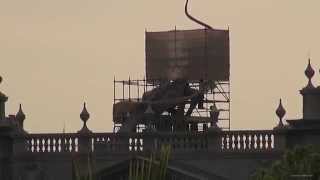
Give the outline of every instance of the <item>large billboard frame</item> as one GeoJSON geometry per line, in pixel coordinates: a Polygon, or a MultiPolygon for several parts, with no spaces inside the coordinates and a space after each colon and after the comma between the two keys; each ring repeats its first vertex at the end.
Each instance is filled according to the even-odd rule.
{"type": "Polygon", "coordinates": [[[146,62],[146,79],[166,79],[168,80],[183,79],[191,81],[195,80],[196,81],[202,79],[218,81],[229,81],[230,71],[230,57],[229,34],[229,30],[205,29],[195,29],[191,30],[178,30],[154,32],[146,32],[145,38],[146,44],[145,50],[146,62]]]}

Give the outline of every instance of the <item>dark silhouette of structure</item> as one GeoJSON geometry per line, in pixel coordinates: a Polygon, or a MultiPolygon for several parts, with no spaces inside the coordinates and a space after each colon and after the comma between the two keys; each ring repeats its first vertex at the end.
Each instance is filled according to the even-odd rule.
{"type": "MultiPolygon", "coordinates": [[[[303,118],[296,120],[287,120],[287,125],[282,121],[286,112],[281,102],[276,110],[279,121],[278,125],[272,130],[223,130],[218,127],[217,120],[219,113],[216,107],[212,106],[209,118],[213,118],[211,122],[206,123],[206,128],[196,128],[192,125],[195,121],[189,122],[188,129],[179,130],[165,125],[153,128],[145,127],[143,131],[135,131],[104,133],[94,133],[85,125],[90,116],[85,104],[80,116],[83,123],[82,129],[75,133],[33,134],[28,133],[22,128],[26,117],[20,104],[17,114],[5,116],[5,104],[9,97],[0,92],[0,113],[1,117],[0,124],[0,179],[7,180],[31,180],[72,179],[72,161],[75,157],[83,168],[85,174],[87,158],[90,154],[95,165],[94,171],[98,179],[126,179],[128,171],[129,160],[141,161],[138,156],[148,156],[151,151],[156,152],[162,144],[169,144],[173,148],[168,168],[168,179],[248,179],[257,168],[281,157],[284,151],[298,145],[319,144],[320,130],[320,88],[313,85],[311,80],[315,73],[309,62],[305,73],[308,79],[308,84],[300,92],[303,97],[303,118]]],[[[141,121],[152,121],[155,117],[154,110],[147,105],[141,121]]],[[[166,119],[158,117],[161,122],[166,119]]],[[[204,123],[199,121],[197,127],[204,123]]],[[[150,126],[159,126],[155,123],[150,126]]],[[[187,120],[188,116],[181,118],[187,120]]]]}
{"type": "MultiPolygon", "coordinates": [[[[76,133],[33,134],[25,131],[23,125],[26,118],[21,106],[15,115],[5,116],[5,104],[8,99],[6,95],[0,92],[0,180],[69,180],[73,178],[73,169],[72,162],[76,159],[82,169],[81,174],[85,175],[88,170],[88,156],[94,164],[92,169],[98,180],[112,179],[124,180],[128,178],[129,161],[144,161],[140,156],[149,156],[150,152],[157,152],[162,145],[167,144],[171,146],[172,152],[168,167],[167,179],[174,180],[186,179],[195,180],[231,180],[248,179],[257,168],[280,158],[284,151],[297,145],[320,144],[320,87],[315,87],[311,80],[315,73],[309,62],[305,74],[308,79],[308,84],[300,92],[303,97],[303,118],[296,120],[289,120],[284,124],[283,119],[286,112],[280,100],[279,107],[275,110],[280,122],[273,130],[230,130],[229,46],[229,30],[215,30],[209,26],[201,22],[205,29],[158,32],[146,32],[146,77],[141,80],[114,80],[114,100],[113,111],[114,131],[110,133],[96,133],[88,128],[86,124],[90,117],[85,103],[79,117],[83,122],[83,127],[76,133]]],[[[187,3],[185,4],[186,14],[191,17],[187,12],[187,3]]]]}

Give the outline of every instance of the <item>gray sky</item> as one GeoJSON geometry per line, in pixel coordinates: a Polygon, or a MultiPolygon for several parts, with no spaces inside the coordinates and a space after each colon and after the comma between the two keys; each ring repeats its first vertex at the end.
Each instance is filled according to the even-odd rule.
{"type": "MultiPolygon", "coordinates": [[[[0,89],[10,97],[7,106],[7,114],[15,114],[18,108],[18,104],[22,103],[26,115],[25,128],[30,132],[61,132],[65,120],[67,132],[74,132],[80,129],[81,124],[79,116],[83,101],[87,101],[87,106],[91,116],[87,126],[94,131],[110,131],[112,127],[113,76],[119,79],[142,78],[144,74],[144,29],[151,31],[171,30],[175,26],[179,29],[201,28],[184,16],[184,0],[138,0],[134,1],[124,0],[54,0],[30,0],[26,1],[10,0],[0,0],[0,74],[4,79],[0,89]]],[[[277,119],[274,111],[281,96],[287,112],[286,118],[301,118],[302,104],[301,97],[298,91],[308,83],[303,73],[307,63],[308,54],[311,54],[312,64],[317,73],[313,83],[319,85],[320,47],[320,1],[316,0],[222,0],[190,0],[190,13],[216,28],[226,28],[230,25],[232,104],[232,129],[260,129],[271,128],[276,125],[277,119]]]]}

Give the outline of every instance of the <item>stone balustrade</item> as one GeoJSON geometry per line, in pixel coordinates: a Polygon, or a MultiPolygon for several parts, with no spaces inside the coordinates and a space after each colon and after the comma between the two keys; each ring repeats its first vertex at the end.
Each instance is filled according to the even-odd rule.
{"type": "Polygon", "coordinates": [[[213,151],[218,152],[269,152],[281,149],[284,146],[278,143],[281,142],[285,142],[283,139],[284,137],[276,131],[269,130],[259,130],[255,131],[217,131],[213,133],[209,132],[193,133],[91,133],[87,134],[75,133],[53,134],[30,134],[18,136],[14,136],[13,139],[15,152],[42,153],[72,153],[84,151],[85,152],[112,152],[116,153],[121,152],[143,152],[147,150],[155,150],[160,149],[161,145],[166,144],[170,145],[173,152],[213,151]]]}
{"type": "Polygon", "coordinates": [[[78,152],[79,148],[79,135],[77,134],[29,134],[28,136],[27,134],[25,141],[25,145],[26,151],[34,153],[39,153],[43,152],[50,153],[73,152],[78,152]]]}
{"type": "Polygon", "coordinates": [[[221,142],[222,140],[221,145],[222,151],[229,151],[233,152],[246,151],[272,151],[275,147],[274,139],[275,137],[275,132],[270,130],[261,130],[259,131],[227,131],[223,133],[222,132],[221,142]]]}

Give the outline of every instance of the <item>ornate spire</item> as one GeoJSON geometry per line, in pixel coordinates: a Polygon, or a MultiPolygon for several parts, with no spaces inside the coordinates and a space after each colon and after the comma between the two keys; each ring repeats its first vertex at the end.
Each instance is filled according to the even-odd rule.
{"type": "Polygon", "coordinates": [[[285,114],[286,114],[286,110],[284,108],[282,104],[282,102],[281,97],[279,103],[277,110],[276,108],[276,115],[277,115],[279,119],[279,124],[278,122],[277,128],[281,128],[284,127],[283,121],[282,120],[285,114]]]}
{"type": "Polygon", "coordinates": [[[89,118],[90,118],[90,114],[88,112],[86,107],[86,103],[84,102],[83,108],[81,114],[80,112],[80,117],[83,122],[83,126],[81,130],[77,132],[80,133],[91,133],[91,132],[88,128],[86,124],[89,118]]]}
{"type": "Polygon", "coordinates": [[[22,129],[23,127],[23,123],[26,117],[22,109],[22,105],[20,103],[19,108],[19,109],[17,113],[16,114],[16,119],[22,129]]]}
{"type": "Polygon", "coordinates": [[[314,76],[315,72],[311,65],[310,61],[310,57],[308,60],[308,64],[306,70],[305,69],[305,74],[308,79],[308,83],[306,87],[304,88],[314,88],[313,84],[312,83],[312,77],[314,76]]]}

